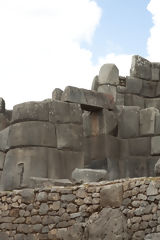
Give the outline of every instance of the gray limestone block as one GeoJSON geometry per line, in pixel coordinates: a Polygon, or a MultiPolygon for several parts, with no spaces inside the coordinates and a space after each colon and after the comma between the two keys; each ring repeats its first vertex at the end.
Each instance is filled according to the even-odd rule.
{"type": "Polygon", "coordinates": [[[145,98],[145,108],[153,107],[156,108],[160,110],[160,98],[155,98],[149,99],[151,98],[145,98]]]}
{"type": "Polygon", "coordinates": [[[160,114],[159,113],[158,109],[154,108],[155,107],[152,107],[148,108],[140,110],[140,134],[141,136],[152,135],[155,133],[155,123],[156,115],[160,114]]]}
{"type": "MultiPolygon", "coordinates": [[[[85,137],[84,140],[84,163],[86,167],[92,166],[94,165],[93,159],[94,160],[96,161],[97,168],[102,168],[100,167],[103,160],[104,162],[106,158],[106,152],[105,147],[106,149],[105,139],[105,135],[101,135],[99,136],[85,137]]],[[[93,167],[89,167],[91,168],[93,167]]]]}
{"type": "Polygon", "coordinates": [[[151,73],[152,79],[151,77],[152,81],[159,81],[160,79],[160,63],[153,62],[152,64],[151,73]]]}
{"type": "Polygon", "coordinates": [[[160,157],[160,156],[149,156],[147,159],[148,174],[149,177],[153,177],[156,176],[155,168],[155,164],[156,164],[160,157]]]}
{"type": "Polygon", "coordinates": [[[154,97],[158,96],[159,92],[157,90],[157,83],[155,82],[143,80],[142,87],[142,89],[140,93],[141,96],[146,97],[154,98],[154,97]]]}
{"type": "Polygon", "coordinates": [[[152,79],[151,78],[151,63],[146,59],[138,55],[134,55],[132,58],[131,68],[130,72],[131,76],[140,78],[148,80],[152,79]]]}
{"type": "Polygon", "coordinates": [[[150,155],[151,151],[151,138],[149,137],[140,137],[142,138],[138,138],[128,139],[129,147],[129,151],[130,155],[135,156],[146,156],[150,155]]]}
{"type": "Polygon", "coordinates": [[[157,116],[156,114],[155,121],[155,132],[156,136],[158,134],[160,134],[160,114],[158,114],[157,116]]]}
{"type": "Polygon", "coordinates": [[[16,124],[10,126],[8,140],[8,144],[10,148],[24,146],[41,146],[56,147],[57,145],[56,135],[55,130],[55,126],[52,124],[48,122],[32,121],[29,121],[27,122],[16,123],[16,124]]]}
{"type": "Polygon", "coordinates": [[[124,106],[124,96],[126,95],[119,93],[117,93],[116,98],[116,105],[120,105],[124,106]]]}
{"type": "Polygon", "coordinates": [[[57,148],[60,149],[66,149],[70,150],[81,151],[81,150],[83,146],[83,130],[82,125],[72,124],[56,124],[56,128],[57,142],[57,148]]]}
{"type": "Polygon", "coordinates": [[[116,86],[108,85],[101,85],[99,86],[97,91],[103,93],[107,94],[112,96],[114,100],[114,102],[116,102],[117,96],[116,97],[117,93],[117,89],[116,86]]]}
{"type": "Polygon", "coordinates": [[[49,103],[49,121],[53,123],[77,123],[81,124],[82,122],[82,110],[79,104],[75,103],[70,103],[58,101],[53,101],[49,103]]]}
{"type": "Polygon", "coordinates": [[[84,110],[91,111],[95,111],[99,109],[105,108],[109,109],[113,109],[115,105],[114,102],[113,97],[109,95],[103,93],[99,93],[95,91],[85,90],[87,89],[82,89],[74,87],[69,86],[67,87],[66,87],[62,95],[62,101],[66,102],[70,102],[77,103],[81,104],[82,109],[84,110]]]}
{"type": "Polygon", "coordinates": [[[6,154],[4,152],[0,152],[0,170],[2,170],[4,165],[5,157],[6,154]]]}
{"type": "Polygon", "coordinates": [[[139,107],[131,106],[124,106],[122,110],[119,115],[118,122],[118,136],[121,138],[125,138],[138,137],[139,135],[139,113],[140,109],[139,107]]]}
{"type": "Polygon", "coordinates": [[[5,152],[9,149],[8,141],[9,135],[9,131],[10,127],[9,127],[5,128],[5,129],[0,131],[0,151],[5,152]]]}
{"type": "Polygon", "coordinates": [[[140,94],[142,87],[142,80],[139,78],[131,77],[127,76],[126,79],[126,93],[139,94],[140,94]]]}
{"type": "Polygon", "coordinates": [[[91,90],[93,91],[97,91],[99,83],[98,84],[99,81],[98,76],[95,76],[92,83],[91,90]]]}
{"type": "Polygon", "coordinates": [[[108,175],[106,170],[98,169],[97,170],[93,169],[83,169],[75,168],[72,173],[72,179],[78,182],[85,182],[83,183],[92,182],[98,182],[103,180],[107,180],[108,179],[108,175]]]}
{"type": "Polygon", "coordinates": [[[155,90],[156,94],[155,92],[155,97],[160,97],[160,83],[159,81],[156,85],[156,92],[155,90]]]}
{"type": "Polygon", "coordinates": [[[55,88],[52,93],[52,100],[59,100],[60,102],[63,92],[61,89],[57,88],[55,88]]]}
{"type": "Polygon", "coordinates": [[[84,157],[82,152],[64,151],[59,150],[49,149],[48,154],[48,178],[57,179],[71,179],[72,171],[76,168],[84,168],[84,157]]]}
{"type": "Polygon", "coordinates": [[[15,122],[33,121],[48,121],[49,117],[48,101],[44,101],[42,102],[27,102],[20,104],[14,106],[13,108],[12,119],[12,123],[15,122]]]}
{"type": "Polygon", "coordinates": [[[124,97],[124,105],[127,106],[138,106],[143,109],[144,107],[144,98],[140,96],[131,94],[125,94],[124,97]]]}
{"type": "Polygon", "coordinates": [[[47,176],[47,157],[48,155],[47,148],[39,147],[26,147],[24,148],[16,148],[8,151],[6,155],[3,171],[1,184],[2,184],[4,190],[12,190],[14,189],[23,187],[28,186],[28,182],[30,177],[41,177],[46,178],[47,176]]]}
{"type": "Polygon", "coordinates": [[[5,232],[0,232],[0,239],[5,240],[9,240],[9,237],[7,233],[5,232]]]}
{"type": "Polygon", "coordinates": [[[122,203],[123,197],[123,188],[122,183],[117,183],[109,185],[102,187],[102,188],[100,192],[100,203],[101,207],[120,207],[122,203]]]}
{"type": "Polygon", "coordinates": [[[148,167],[147,169],[148,165],[146,164],[148,164],[146,156],[128,156],[125,161],[126,161],[126,177],[132,177],[130,178],[139,177],[143,177],[148,176],[148,167]]]}
{"type": "Polygon", "coordinates": [[[155,136],[151,138],[151,155],[160,155],[160,136],[155,136]]]}
{"type": "Polygon", "coordinates": [[[113,158],[107,158],[107,167],[108,175],[108,179],[111,180],[119,179],[120,175],[119,162],[119,158],[117,158],[111,157],[113,158]]]}
{"type": "Polygon", "coordinates": [[[0,98],[0,113],[5,113],[5,102],[3,98],[0,98]]]}
{"type": "Polygon", "coordinates": [[[105,84],[118,85],[119,83],[119,71],[115,64],[105,64],[100,68],[99,75],[99,82],[100,86],[101,84],[105,84]]]}
{"type": "Polygon", "coordinates": [[[27,187],[32,188],[44,188],[54,186],[71,186],[73,185],[71,181],[68,179],[56,179],[46,178],[34,177],[30,177],[29,180],[29,186],[27,187]]]}
{"type": "Polygon", "coordinates": [[[4,129],[10,125],[10,123],[6,115],[7,114],[1,113],[0,114],[0,131],[4,129]]]}

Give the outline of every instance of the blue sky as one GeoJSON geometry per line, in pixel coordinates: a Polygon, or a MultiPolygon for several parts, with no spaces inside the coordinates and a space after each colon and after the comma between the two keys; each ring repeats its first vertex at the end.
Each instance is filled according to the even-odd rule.
{"type": "Polygon", "coordinates": [[[103,56],[112,52],[119,54],[138,54],[143,56],[147,56],[147,48],[146,43],[148,38],[150,34],[149,30],[152,26],[152,17],[151,13],[147,10],[147,6],[149,2],[149,0],[103,0],[96,0],[97,4],[102,8],[102,14],[100,22],[95,32],[91,45],[83,42],[82,47],[89,48],[93,53],[93,60],[96,64],[99,56],[103,56]]]}
{"type": "Polygon", "coordinates": [[[69,85],[90,89],[94,76],[98,75],[100,67],[105,63],[115,63],[119,69],[120,75],[125,76],[129,74],[132,55],[138,54],[152,61],[160,61],[160,0],[57,0],[0,0],[0,77],[1,81],[0,96],[5,99],[7,108],[11,108],[16,104],[27,101],[39,101],[51,97],[54,88],[61,88],[62,90],[69,85]]]}

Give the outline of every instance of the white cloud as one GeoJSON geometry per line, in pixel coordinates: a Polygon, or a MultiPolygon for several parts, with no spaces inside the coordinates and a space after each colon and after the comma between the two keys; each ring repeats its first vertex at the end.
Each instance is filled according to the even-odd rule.
{"type": "Polygon", "coordinates": [[[150,31],[150,36],[147,43],[148,57],[151,61],[160,61],[160,1],[158,0],[151,0],[147,8],[149,12],[150,11],[151,12],[153,21],[153,26],[150,31]]]}
{"type": "Polygon", "coordinates": [[[80,47],[81,41],[91,42],[95,30],[99,22],[101,14],[101,10],[95,2],[90,0],[4,0],[0,0],[0,80],[1,78],[0,94],[6,101],[7,107],[11,107],[15,104],[25,101],[34,100],[42,100],[51,97],[52,90],[56,87],[63,88],[68,85],[90,88],[92,78],[96,70],[91,61],[92,53],[89,51],[80,47]]]}

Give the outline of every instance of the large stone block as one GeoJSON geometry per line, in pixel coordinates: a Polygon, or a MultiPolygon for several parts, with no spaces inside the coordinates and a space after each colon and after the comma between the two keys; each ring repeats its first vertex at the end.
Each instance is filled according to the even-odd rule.
{"type": "Polygon", "coordinates": [[[126,93],[139,94],[140,94],[142,87],[142,80],[138,78],[132,77],[127,76],[126,79],[126,93]]]}
{"type": "Polygon", "coordinates": [[[97,91],[103,93],[107,94],[112,96],[114,100],[115,103],[116,101],[116,97],[117,99],[116,94],[117,96],[117,90],[116,86],[108,85],[101,85],[99,86],[97,91]]]}
{"type": "Polygon", "coordinates": [[[114,184],[108,185],[103,187],[100,192],[100,205],[103,207],[120,207],[122,203],[123,195],[123,190],[122,183],[116,183],[114,184]]]}
{"type": "Polygon", "coordinates": [[[160,136],[155,136],[151,138],[151,154],[154,155],[160,155],[160,136]]]}
{"type": "Polygon", "coordinates": [[[127,106],[139,106],[140,108],[144,108],[144,98],[140,96],[131,94],[125,94],[124,99],[124,105],[127,106]]]}
{"type": "Polygon", "coordinates": [[[116,101],[116,105],[124,105],[124,94],[118,93],[117,94],[116,101]]]}
{"type": "Polygon", "coordinates": [[[12,190],[12,189],[24,187],[26,184],[28,187],[28,182],[30,177],[42,177],[46,178],[47,176],[47,157],[48,155],[47,148],[39,147],[27,147],[23,148],[16,148],[8,151],[6,155],[1,182],[4,190],[12,190]]]}
{"type": "Polygon", "coordinates": [[[77,103],[81,104],[82,109],[84,110],[95,111],[99,109],[105,108],[109,109],[113,109],[115,105],[114,102],[113,97],[110,95],[105,94],[103,93],[99,93],[95,91],[85,90],[87,89],[82,89],[74,87],[69,86],[67,87],[66,87],[62,95],[62,101],[66,102],[70,102],[77,103]]]}
{"type": "Polygon", "coordinates": [[[1,113],[0,114],[0,131],[4,129],[9,126],[10,123],[5,114],[1,113]]]}
{"type": "Polygon", "coordinates": [[[148,80],[152,79],[151,78],[151,64],[147,59],[140,57],[142,56],[134,55],[132,58],[131,71],[130,69],[131,76],[140,78],[148,80]]]}
{"type": "Polygon", "coordinates": [[[63,92],[61,89],[57,88],[55,88],[52,93],[52,100],[59,100],[60,102],[63,92]]]}
{"type": "Polygon", "coordinates": [[[72,179],[78,182],[85,182],[83,183],[92,182],[98,182],[103,180],[107,180],[108,179],[108,175],[106,170],[101,170],[97,169],[99,170],[91,169],[80,169],[76,168],[72,173],[72,179]]]}
{"type": "Polygon", "coordinates": [[[119,71],[115,64],[105,64],[100,68],[99,75],[99,84],[105,84],[118,85],[119,83],[119,71]]]}
{"type": "Polygon", "coordinates": [[[83,130],[82,125],[72,124],[57,124],[56,126],[57,144],[57,148],[60,149],[66,149],[70,150],[81,151],[83,146],[83,130]]]}
{"type": "Polygon", "coordinates": [[[77,123],[81,124],[82,122],[82,111],[80,105],[75,103],[70,103],[58,101],[53,101],[49,103],[49,121],[55,123],[77,123]]]}
{"type": "Polygon", "coordinates": [[[129,147],[129,151],[130,155],[135,156],[146,156],[150,155],[151,149],[151,138],[149,137],[140,137],[142,138],[138,138],[128,139],[129,147]]]}
{"type": "Polygon", "coordinates": [[[84,157],[82,152],[64,151],[49,149],[48,152],[48,178],[57,179],[61,178],[62,179],[71,179],[72,171],[76,168],[84,168],[84,157]]]}
{"type": "Polygon", "coordinates": [[[9,148],[8,141],[9,135],[9,131],[10,127],[9,127],[5,128],[5,129],[0,131],[0,151],[6,152],[9,148]]]}
{"type": "Polygon", "coordinates": [[[130,178],[139,177],[143,177],[148,176],[148,164],[146,156],[130,156],[126,158],[126,177],[132,177],[130,178]]]}
{"type": "Polygon", "coordinates": [[[49,115],[48,102],[46,101],[42,101],[44,102],[27,102],[20,104],[14,106],[13,109],[12,118],[12,122],[18,122],[31,121],[29,120],[36,121],[48,121],[49,119],[49,115]]]}
{"type": "Polygon", "coordinates": [[[48,122],[32,121],[28,121],[30,122],[25,122],[17,123],[13,125],[10,126],[9,129],[8,144],[10,148],[21,146],[41,146],[56,147],[57,145],[56,135],[55,130],[55,126],[52,124],[48,122]]]}
{"type": "Polygon", "coordinates": [[[124,138],[130,138],[139,136],[139,112],[140,108],[139,107],[131,106],[124,106],[122,110],[119,115],[118,122],[118,133],[119,137],[124,138]]]}
{"type": "Polygon", "coordinates": [[[98,80],[98,76],[95,76],[92,83],[91,90],[93,91],[97,91],[98,87],[99,83],[98,85],[99,78],[98,80]]]}
{"type": "Polygon", "coordinates": [[[157,116],[156,114],[155,121],[155,132],[156,136],[158,134],[160,134],[160,114],[158,114],[157,116]]]}
{"type": "Polygon", "coordinates": [[[158,96],[157,85],[157,83],[155,82],[143,80],[142,87],[142,89],[140,93],[141,96],[153,98],[157,96],[158,96]]]}
{"type": "Polygon", "coordinates": [[[149,99],[151,98],[146,98],[145,101],[145,108],[153,107],[159,109],[160,111],[160,98],[155,98],[149,99]]]}
{"type": "Polygon", "coordinates": [[[152,63],[152,67],[151,72],[152,70],[151,74],[152,72],[152,79],[151,77],[152,81],[159,81],[160,79],[160,63],[154,63],[156,62],[152,63]]]}
{"type": "Polygon", "coordinates": [[[160,114],[159,113],[158,109],[151,107],[150,108],[142,109],[140,112],[140,134],[141,136],[152,135],[155,133],[155,123],[156,115],[160,114]]]}

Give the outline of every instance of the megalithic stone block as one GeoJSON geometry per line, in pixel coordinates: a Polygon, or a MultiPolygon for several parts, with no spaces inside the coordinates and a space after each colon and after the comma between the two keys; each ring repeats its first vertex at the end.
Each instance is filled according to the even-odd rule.
{"type": "Polygon", "coordinates": [[[117,95],[117,90],[116,86],[106,85],[101,85],[99,86],[97,91],[100,92],[107,94],[110,94],[113,98],[116,103],[117,95]]]}
{"type": "Polygon", "coordinates": [[[124,94],[118,93],[117,92],[116,99],[116,105],[123,105],[124,107],[124,94]]]}
{"type": "Polygon", "coordinates": [[[57,148],[60,149],[66,149],[70,150],[81,151],[83,146],[83,130],[82,125],[72,124],[56,124],[56,128],[57,142],[57,148]]]}
{"type": "Polygon", "coordinates": [[[151,155],[160,155],[160,136],[155,136],[151,138],[151,155]]]}
{"type": "Polygon", "coordinates": [[[136,94],[140,94],[142,87],[142,80],[138,78],[132,77],[127,76],[126,79],[126,92],[129,93],[136,94]]]}
{"type": "Polygon", "coordinates": [[[151,77],[152,81],[159,81],[160,79],[160,63],[153,62],[152,65],[152,70],[151,68],[152,73],[151,71],[152,75],[152,79],[151,77]]]}
{"type": "Polygon", "coordinates": [[[92,83],[91,90],[93,91],[97,91],[99,83],[97,82],[99,81],[98,76],[95,76],[92,83]]]}
{"type": "Polygon", "coordinates": [[[148,164],[146,156],[128,156],[128,158],[126,160],[126,177],[143,177],[148,176],[148,164]]]}
{"type": "Polygon", "coordinates": [[[70,103],[58,101],[53,101],[49,103],[49,121],[53,123],[73,123],[82,124],[82,110],[79,104],[75,103],[70,103]]]}
{"type": "Polygon", "coordinates": [[[69,86],[67,87],[66,87],[62,95],[62,101],[66,102],[70,102],[77,103],[81,104],[82,109],[84,110],[91,111],[95,111],[103,108],[112,109],[116,106],[115,105],[113,97],[110,95],[105,94],[103,93],[99,93],[95,91],[85,90],[87,89],[81,89],[74,87],[69,86]]]}
{"type": "Polygon", "coordinates": [[[10,123],[8,119],[4,113],[0,113],[0,131],[4,129],[9,126],[10,123]]]}
{"type": "Polygon", "coordinates": [[[131,94],[125,94],[124,99],[124,105],[127,106],[137,106],[143,109],[144,107],[144,98],[140,96],[131,94]]]}
{"type": "Polygon", "coordinates": [[[158,114],[157,116],[156,114],[155,121],[155,133],[156,135],[160,134],[160,114],[158,114]]]}
{"type": "Polygon", "coordinates": [[[104,64],[101,68],[99,72],[99,82],[100,86],[101,84],[105,84],[118,85],[119,83],[119,71],[115,64],[104,64]]]}
{"type": "Polygon", "coordinates": [[[151,138],[149,137],[142,137],[140,138],[136,138],[128,139],[129,145],[129,151],[130,155],[135,156],[149,156],[151,152],[151,138]]]}
{"type": "Polygon", "coordinates": [[[48,178],[59,179],[59,178],[64,179],[71,179],[72,173],[72,171],[76,168],[84,168],[84,159],[83,154],[82,152],[66,151],[57,150],[53,149],[49,149],[48,152],[48,178]]]}
{"type": "Polygon", "coordinates": [[[5,128],[5,129],[0,131],[0,151],[5,152],[9,149],[8,141],[9,135],[9,131],[10,127],[9,127],[5,128]]]}
{"type": "Polygon", "coordinates": [[[48,121],[49,117],[48,101],[44,101],[42,102],[27,102],[20,104],[14,106],[13,108],[12,119],[12,123],[17,122],[32,121],[48,121]]]}
{"type": "Polygon", "coordinates": [[[142,87],[142,89],[140,93],[141,96],[153,98],[159,95],[158,91],[157,90],[157,83],[155,82],[143,80],[142,87]]]}
{"type": "Polygon", "coordinates": [[[151,107],[150,108],[142,109],[140,112],[140,134],[141,136],[152,135],[155,133],[155,125],[156,115],[160,114],[159,113],[158,109],[151,107]]]}
{"type": "Polygon", "coordinates": [[[151,63],[146,59],[138,55],[134,55],[132,58],[131,70],[130,71],[131,76],[136,77],[143,79],[150,80],[151,78],[151,63]]]}
{"type": "Polygon", "coordinates": [[[122,110],[120,114],[119,113],[118,124],[118,136],[121,138],[127,138],[138,137],[139,135],[139,113],[140,109],[139,107],[131,106],[124,106],[122,110]]]}
{"type": "Polygon", "coordinates": [[[57,142],[56,138],[55,127],[54,125],[48,122],[32,121],[28,121],[30,122],[25,122],[17,123],[13,125],[10,126],[8,140],[8,144],[10,148],[16,147],[27,146],[38,146],[55,147],[57,146],[57,142]]]}
{"type": "Polygon", "coordinates": [[[42,177],[46,178],[47,176],[47,158],[48,154],[47,152],[47,148],[39,147],[27,147],[23,148],[17,148],[9,150],[6,155],[3,171],[1,184],[2,184],[4,190],[12,190],[18,188],[25,187],[23,186],[28,185],[29,178],[34,176],[35,177],[42,177]]]}
{"type": "Polygon", "coordinates": [[[160,98],[156,98],[150,99],[151,98],[146,98],[145,101],[145,108],[153,107],[159,109],[160,111],[160,98]]]}
{"type": "Polygon", "coordinates": [[[60,102],[63,92],[61,89],[57,88],[55,88],[52,93],[52,100],[59,100],[60,102]]]}

